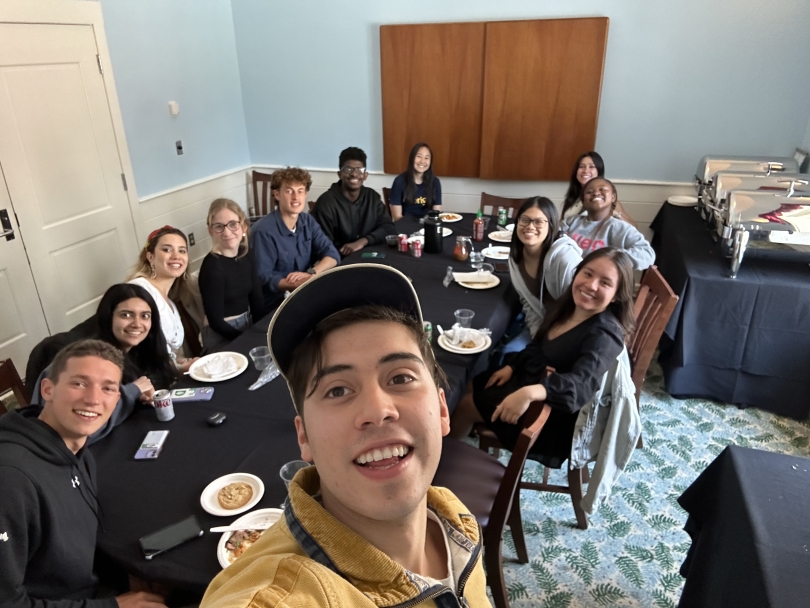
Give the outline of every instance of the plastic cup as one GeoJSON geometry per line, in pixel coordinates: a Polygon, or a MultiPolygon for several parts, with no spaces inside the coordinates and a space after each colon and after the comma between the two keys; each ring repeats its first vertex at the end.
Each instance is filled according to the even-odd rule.
{"type": "Polygon", "coordinates": [[[484,261],[485,257],[483,252],[478,251],[472,251],[469,255],[469,259],[472,267],[479,270],[481,266],[484,261]]]}
{"type": "Polygon", "coordinates": [[[289,462],[282,466],[279,473],[281,478],[284,482],[287,489],[289,490],[289,485],[297,472],[302,469],[310,466],[310,463],[300,460],[296,460],[289,462]]]}
{"type": "Polygon", "coordinates": [[[491,218],[489,217],[491,216],[482,216],[482,218],[484,222],[484,229],[485,231],[488,230],[491,218]]]}
{"type": "Polygon", "coordinates": [[[461,328],[470,328],[472,320],[475,314],[473,310],[467,309],[459,309],[454,312],[456,321],[461,328]]]}
{"type": "Polygon", "coordinates": [[[494,267],[492,264],[486,263],[481,263],[478,267],[477,272],[484,274],[490,274],[494,271],[494,267]]]}
{"type": "Polygon", "coordinates": [[[253,362],[256,369],[260,371],[266,369],[272,362],[272,358],[268,347],[262,346],[253,348],[248,352],[253,362]]]}

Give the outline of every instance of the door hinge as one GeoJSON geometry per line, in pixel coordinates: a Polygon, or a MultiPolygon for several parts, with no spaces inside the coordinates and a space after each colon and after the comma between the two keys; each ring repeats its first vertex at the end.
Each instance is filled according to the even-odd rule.
{"type": "Polygon", "coordinates": [[[123,189],[126,191],[128,191],[127,181],[125,176],[122,172],[121,177],[123,185],[123,189]]]}
{"type": "Polygon", "coordinates": [[[101,54],[97,54],[97,61],[100,74],[104,75],[103,74],[103,68],[102,61],[100,55],[101,54]]]}

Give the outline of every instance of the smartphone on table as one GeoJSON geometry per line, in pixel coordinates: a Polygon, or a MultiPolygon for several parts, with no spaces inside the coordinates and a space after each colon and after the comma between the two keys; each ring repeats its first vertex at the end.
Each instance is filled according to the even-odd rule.
{"type": "Polygon", "coordinates": [[[139,541],[142,550],[146,559],[150,560],[154,557],[188,541],[203,535],[203,531],[194,515],[188,518],[143,537],[139,541]]]}

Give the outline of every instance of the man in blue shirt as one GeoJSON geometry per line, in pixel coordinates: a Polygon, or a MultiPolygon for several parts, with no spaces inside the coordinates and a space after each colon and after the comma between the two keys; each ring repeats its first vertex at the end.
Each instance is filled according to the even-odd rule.
{"type": "Polygon", "coordinates": [[[271,179],[271,192],[277,203],[276,209],[253,226],[250,232],[250,242],[259,277],[263,286],[263,292],[266,305],[273,308],[282,302],[285,291],[293,291],[314,275],[335,266],[340,258],[337,250],[321,229],[317,222],[307,213],[303,213],[307,195],[313,181],[306,170],[287,167],[274,172],[271,179]]]}

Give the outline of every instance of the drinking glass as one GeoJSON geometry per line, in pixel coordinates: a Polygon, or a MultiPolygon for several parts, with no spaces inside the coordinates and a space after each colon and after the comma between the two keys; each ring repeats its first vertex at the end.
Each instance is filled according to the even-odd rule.
{"type": "Polygon", "coordinates": [[[483,252],[477,251],[471,251],[469,255],[470,262],[472,267],[479,270],[485,258],[483,252]]]}
{"type": "Polygon", "coordinates": [[[491,264],[487,263],[483,263],[479,265],[477,272],[479,273],[486,274],[491,274],[494,270],[494,266],[491,264]]]}
{"type": "Polygon", "coordinates": [[[280,470],[280,476],[284,482],[288,491],[289,489],[289,485],[297,472],[302,469],[310,466],[310,463],[300,460],[294,460],[283,465],[280,470]]]}
{"type": "Polygon", "coordinates": [[[459,309],[454,312],[456,321],[461,328],[470,328],[472,320],[475,314],[473,310],[467,309],[459,309]]]}
{"type": "Polygon", "coordinates": [[[254,364],[256,369],[260,371],[266,369],[272,362],[272,358],[268,347],[262,346],[253,348],[248,352],[254,364]]]}

